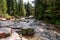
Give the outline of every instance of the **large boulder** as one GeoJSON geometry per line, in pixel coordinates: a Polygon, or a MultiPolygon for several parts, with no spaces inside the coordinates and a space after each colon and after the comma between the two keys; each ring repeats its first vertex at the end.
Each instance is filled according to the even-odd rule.
{"type": "Polygon", "coordinates": [[[10,36],[12,32],[12,29],[10,28],[0,28],[0,38],[5,38],[10,36]]]}

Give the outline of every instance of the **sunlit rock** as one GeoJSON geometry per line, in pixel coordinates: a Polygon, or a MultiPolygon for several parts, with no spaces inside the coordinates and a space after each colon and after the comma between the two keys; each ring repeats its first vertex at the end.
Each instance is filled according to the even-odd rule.
{"type": "Polygon", "coordinates": [[[9,37],[12,33],[12,29],[10,28],[0,28],[0,38],[2,38],[9,37]]]}
{"type": "Polygon", "coordinates": [[[21,17],[23,18],[20,18],[20,20],[25,20],[25,17],[21,17]]]}
{"type": "Polygon", "coordinates": [[[21,40],[20,36],[15,32],[13,31],[11,35],[9,37],[5,38],[1,38],[0,40],[21,40]]]}
{"type": "Polygon", "coordinates": [[[22,40],[29,40],[26,38],[22,37],[22,40]]]}
{"type": "Polygon", "coordinates": [[[0,16],[0,20],[5,21],[6,19],[7,18],[1,17],[0,16]]]}
{"type": "Polygon", "coordinates": [[[40,30],[41,32],[46,31],[44,29],[40,28],[40,30]]]}
{"type": "Polygon", "coordinates": [[[33,18],[33,15],[30,15],[29,18],[33,18]]]}
{"type": "Polygon", "coordinates": [[[41,23],[42,26],[47,25],[45,23],[41,23]]]}
{"type": "Polygon", "coordinates": [[[20,17],[20,21],[25,22],[29,21],[24,18],[26,17],[22,17],[21,19],[20,17]]]}

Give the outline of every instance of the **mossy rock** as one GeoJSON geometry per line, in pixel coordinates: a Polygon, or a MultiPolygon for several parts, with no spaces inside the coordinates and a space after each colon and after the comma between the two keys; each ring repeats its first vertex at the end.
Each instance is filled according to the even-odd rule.
{"type": "Polygon", "coordinates": [[[30,29],[27,29],[28,36],[29,35],[33,35],[34,33],[34,29],[29,28],[30,29]]]}
{"type": "Polygon", "coordinates": [[[22,35],[34,35],[34,29],[30,28],[26,29],[22,29],[22,35]]]}
{"type": "Polygon", "coordinates": [[[27,30],[26,29],[22,29],[22,35],[26,35],[27,34],[27,30]]]}

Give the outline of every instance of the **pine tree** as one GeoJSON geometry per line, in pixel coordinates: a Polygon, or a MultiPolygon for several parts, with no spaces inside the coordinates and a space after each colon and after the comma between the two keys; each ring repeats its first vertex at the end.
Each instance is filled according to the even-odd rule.
{"type": "Polygon", "coordinates": [[[55,21],[55,16],[56,16],[54,12],[55,8],[55,0],[37,0],[39,1],[36,0],[35,11],[35,15],[36,19],[42,19],[42,18],[49,22],[49,23],[53,23],[54,25],[55,21]]]}
{"type": "Polygon", "coordinates": [[[29,1],[26,5],[25,3],[26,13],[27,11],[26,16],[29,16],[33,14],[33,8],[31,3],[30,5],[29,1]]]}
{"type": "Polygon", "coordinates": [[[1,0],[0,1],[0,16],[2,16],[2,10],[1,7],[2,9],[1,4],[1,0]]]}
{"type": "Polygon", "coordinates": [[[5,0],[7,1],[8,13],[10,15],[17,17],[17,0],[5,0]]]}
{"type": "Polygon", "coordinates": [[[2,16],[6,17],[7,15],[6,16],[7,11],[7,7],[6,0],[0,0],[0,16],[2,16]]]}
{"type": "Polygon", "coordinates": [[[60,25],[60,0],[55,0],[55,11],[54,9],[55,15],[55,20],[56,22],[54,23],[60,25]]]}
{"type": "Polygon", "coordinates": [[[44,6],[42,0],[35,0],[35,18],[38,19],[42,19],[42,16],[44,20],[44,16],[45,8],[44,10],[45,6],[44,8],[45,4],[44,6]]]}
{"type": "Polygon", "coordinates": [[[46,1],[48,8],[47,6],[45,13],[46,11],[46,20],[50,21],[49,22],[54,24],[55,22],[55,12],[54,14],[55,6],[55,0],[46,0],[47,2],[46,1]]]}
{"type": "Polygon", "coordinates": [[[18,0],[18,15],[21,16],[26,16],[26,12],[23,2],[23,0],[18,0]]]}

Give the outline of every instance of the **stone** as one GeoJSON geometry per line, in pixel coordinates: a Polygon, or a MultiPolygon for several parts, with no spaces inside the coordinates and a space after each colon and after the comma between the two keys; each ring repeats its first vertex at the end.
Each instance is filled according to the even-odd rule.
{"type": "Polygon", "coordinates": [[[0,19],[2,21],[6,21],[6,18],[2,17],[0,19]]]}
{"type": "Polygon", "coordinates": [[[5,38],[10,36],[12,32],[12,29],[10,28],[0,28],[0,38],[5,38]]]}

